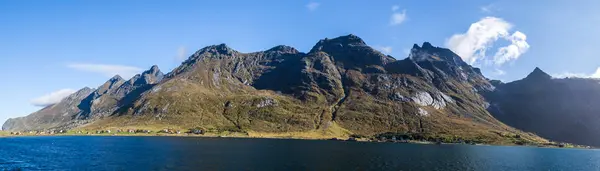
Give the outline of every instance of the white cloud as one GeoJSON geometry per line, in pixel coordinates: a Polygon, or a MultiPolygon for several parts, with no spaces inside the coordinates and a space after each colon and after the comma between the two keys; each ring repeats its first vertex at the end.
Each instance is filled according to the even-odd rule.
{"type": "Polygon", "coordinates": [[[390,21],[390,25],[397,25],[401,24],[405,21],[407,17],[406,12],[406,10],[402,10],[401,12],[396,11],[399,9],[395,9],[394,12],[391,17],[390,21]]]}
{"type": "Polygon", "coordinates": [[[494,74],[498,76],[506,75],[506,72],[504,70],[498,69],[496,67],[494,74]]]}
{"type": "Polygon", "coordinates": [[[66,97],[76,92],[76,90],[70,89],[60,89],[62,90],[55,91],[37,98],[32,99],[30,102],[32,105],[37,106],[44,107],[50,105],[55,104],[59,102],[66,97]]]}
{"type": "Polygon", "coordinates": [[[482,6],[480,7],[480,11],[484,13],[492,13],[497,10],[497,8],[494,4],[490,4],[488,5],[482,6]]]}
{"type": "Polygon", "coordinates": [[[446,40],[446,47],[447,47],[456,53],[466,62],[472,65],[478,62],[488,60],[493,60],[492,62],[498,66],[510,61],[518,59],[520,56],[528,50],[530,46],[526,41],[526,35],[519,31],[515,31],[512,35],[508,33],[514,26],[501,18],[491,17],[486,17],[474,23],[469,28],[466,33],[456,34],[446,40]],[[492,58],[494,59],[487,59],[486,51],[494,45],[500,38],[510,42],[511,44],[507,46],[498,48],[496,53],[492,58]]]}
{"type": "Polygon", "coordinates": [[[575,73],[567,72],[559,74],[554,74],[553,77],[558,78],[570,78],[574,77],[581,78],[600,78],[600,67],[598,67],[595,72],[590,74],[580,73],[575,73]]]}
{"type": "Polygon", "coordinates": [[[187,60],[185,59],[189,56],[186,56],[187,51],[186,47],[182,46],[183,47],[179,47],[177,50],[177,54],[176,59],[178,61],[182,61],[187,60]]]}
{"type": "Polygon", "coordinates": [[[143,69],[131,66],[118,65],[96,64],[95,64],[73,63],[75,64],[71,64],[67,65],[67,67],[78,70],[83,71],[97,73],[101,74],[107,77],[112,77],[116,75],[119,75],[125,79],[130,78],[137,74],[142,72],[144,70],[143,69]]]}
{"type": "Polygon", "coordinates": [[[382,53],[389,54],[392,52],[393,48],[390,46],[377,46],[376,48],[382,52],[382,53]]]}
{"type": "Polygon", "coordinates": [[[590,78],[600,78],[600,68],[597,68],[597,69],[594,73],[590,75],[590,78]]]}
{"type": "Polygon", "coordinates": [[[481,8],[480,6],[480,10],[485,13],[491,13],[491,9],[490,9],[486,6],[482,6],[481,8]]]}
{"type": "Polygon", "coordinates": [[[583,73],[579,73],[563,72],[565,73],[555,74],[551,75],[556,78],[570,78],[574,77],[581,78],[586,78],[589,76],[583,73]]]}
{"type": "Polygon", "coordinates": [[[400,7],[397,5],[393,5],[391,9],[393,10],[391,11],[395,11],[399,10],[400,7]]]}
{"type": "Polygon", "coordinates": [[[519,58],[523,53],[527,52],[530,46],[526,41],[526,35],[521,32],[517,31],[510,36],[505,39],[511,40],[511,44],[507,46],[499,48],[497,52],[494,56],[494,63],[497,65],[501,65],[508,61],[515,60],[519,58]]]}
{"type": "Polygon", "coordinates": [[[315,2],[311,2],[307,4],[306,7],[309,11],[315,11],[320,5],[320,3],[315,2]]]}

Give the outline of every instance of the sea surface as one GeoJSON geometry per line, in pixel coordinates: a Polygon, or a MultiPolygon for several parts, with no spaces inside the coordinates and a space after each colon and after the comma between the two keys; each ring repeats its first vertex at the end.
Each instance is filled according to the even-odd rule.
{"type": "Polygon", "coordinates": [[[355,142],[316,140],[247,139],[227,138],[164,137],[58,136],[56,137],[22,137],[0,138],[0,170],[166,170],[170,171],[175,170],[445,170],[481,170],[485,171],[500,170],[580,170],[585,171],[600,170],[600,151],[585,149],[566,149],[523,147],[456,145],[439,145],[355,142]]]}

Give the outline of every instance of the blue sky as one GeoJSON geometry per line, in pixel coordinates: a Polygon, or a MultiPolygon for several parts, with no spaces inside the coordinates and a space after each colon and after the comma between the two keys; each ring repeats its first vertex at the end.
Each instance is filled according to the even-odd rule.
{"type": "Polygon", "coordinates": [[[556,76],[600,77],[600,72],[595,73],[600,64],[600,11],[594,8],[600,7],[600,0],[581,0],[576,3],[558,0],[533,0],[524,2],[519,0],[450,1],[384,0],[376,1],[340,1],[326,0],[304,1],[300,0],[286,1],[266,0],[258,1],[155,1],[151,0],[105,1],[34,1],[6,0],[0,2],[0,70],[3,74],[0,86],[0,123],[10,117],[24,116],[39,109],[44,105],[55,102],[71,92],[85,86],[96,87],[117,73],[126,77],[157,64],[165,73],[177,66],[188,55],[207,45],[225,43],[238,51],[247,52],[263,50],[282,44],[289,45],[306,52],[320,39],[327,37],[331,38],[352,33],[362,38],[370,45],[399,59],[405,58],[413,44],[428,41],[436,46],[447,47],[462,55],[475,66],[481,67],[487,77],[509,81],[523,78],[537,66],[556,76]]]}

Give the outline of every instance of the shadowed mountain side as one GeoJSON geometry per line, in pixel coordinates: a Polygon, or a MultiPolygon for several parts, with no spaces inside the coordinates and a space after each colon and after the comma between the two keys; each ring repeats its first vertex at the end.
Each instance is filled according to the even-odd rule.
{"type": "Polygon", "coordinates": [[[497,118],[507,124],[522,130],[536,133],[546,138],[557,141],[596,146],[600,146],[600,105],[597,104],[600,100],[600,80],[577,78],[555,79],[538,68],[537,68],[524,79],[505,84],[501,83],[497,83],[497,90],[486,95],[491,104],[489,110],[497,118]]]}
{"type": "MultiPolygon", "coordinates": [[[[397,60],[370,47],[361,39],[353,34],[332,39],[322,39],[307,53],[302,53],[291,47],[281,45],[261,52],[241,53],[223,44],[210,46],[200,49],[167,75],[157,74],[154,67],[126,82],[115,78],[102,85],[79,105],[82,109],[73,120],[85,122],[85,125],[75,125],[79,129],[94,129],[136,127],[162,128],[166,127],[187,129],[196,127],[215,132],[237,132],[249,135],[298,136],[305,138],[363,136],[372,137],[388,133],[409,134],[431,139],[466,140],[474,142],[504,144],[527,143],[542,143],[546,140],[504,125],[491,116],[486,109],[489,105],[479,93],[495,89],[479,71],[463,62],[458,56],[447,49],[435,47],[426,42],[421,46],[415,45],[407,59],[397,60]],[[151,75],[153,79],[142,79],[145,75],[151,75]],[[135,84],[142,80],[143,84],[135,84]]],[[[7,129],[19,129],[8,125],[7,129]]]]}

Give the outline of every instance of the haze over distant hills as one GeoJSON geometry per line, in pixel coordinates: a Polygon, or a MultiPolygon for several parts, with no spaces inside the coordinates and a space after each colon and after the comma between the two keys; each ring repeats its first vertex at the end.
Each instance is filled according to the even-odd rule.
{"type": "Polygon", "coordinates": [[[295,135],[324,137],[373,136],[389,133],[418,135],[428,138],[449,138],[496,144],[541,143],[546,141],[534,135],[522,132],[512,127],[535,133],[551,140],[590,145],[600,145],[600,140],[591,136],[597,137],[599,127],[592,123],[598,120],[593,102],[600,97],[600,86],[596,80],[582,79],[553,79],[538,68],[525,79],[506,84],[488,79],[481,74],[480,70],[467,64],[457,55],[448,49],[436,47],[426,42],[421,45],[414,45],[408,58],[399,60],[383,54],[369,46],[360,38],[353,34],[332,39],[322,39],[307,53],[300,52],[292,47],[281,45],[264,51],[249,53],[238,52],[224,44],[209,46],[199,50],[171,72],[164,74],[155,66],[127,81],[117,75],[96,89],[84,88],[57,103],[24,117],[10,119],[2,126],[3,130],[18,131],[60,129],[85,129],[158,127],[192,128],[199,127],[207,130],[239,132],[250,135],[265,134],[276,136],[295,135]]]}

